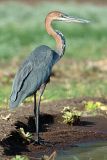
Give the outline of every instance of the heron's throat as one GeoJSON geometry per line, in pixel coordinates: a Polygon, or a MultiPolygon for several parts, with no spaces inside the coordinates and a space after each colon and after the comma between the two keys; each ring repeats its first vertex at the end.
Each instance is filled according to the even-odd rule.
{"type": "Polygon", "coordinates": [[[63,35],[60,31],[55,31],[52,27],[51,22],[52,24],[52,19],[48,18],[46,18],[46,23],[45,21],[46,29],[47,31],[49,35],[50,35],[55,39],[56,43],[56,50],[60,57],[62,57],[64,53],[65,49],[65,45],[66,47],[65,43],[65,39],[63,35]]]}
{"type": "Polygon", "coordinates": [[[63,35],[60,31],[56,30],[57,38],[57,49],[58,53],[62,56],[64,54],[66,45],[64,36],[63,35]]]}

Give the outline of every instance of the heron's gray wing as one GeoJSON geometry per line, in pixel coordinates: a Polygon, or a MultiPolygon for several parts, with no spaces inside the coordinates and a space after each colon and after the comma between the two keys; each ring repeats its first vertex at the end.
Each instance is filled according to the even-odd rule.
{"type": "Polygon", "coordinates": [[[32,70],[33,69],[31,61],[28,60],[23,63],[15,77],[13,84],[11,98],[10,96],[11,101],[15,101],[17,97],[17,94],[20,90],[24,82],[24,81],[30,73],[32,70]]]}

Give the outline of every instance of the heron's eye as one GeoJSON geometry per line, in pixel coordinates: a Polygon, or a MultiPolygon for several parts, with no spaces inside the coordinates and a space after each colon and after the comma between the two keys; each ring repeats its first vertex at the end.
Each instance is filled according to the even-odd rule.
{"type": "Polygon", "coordinates": [[[62,18],[65,16],[62,14],[59,16],[62,18]]]}

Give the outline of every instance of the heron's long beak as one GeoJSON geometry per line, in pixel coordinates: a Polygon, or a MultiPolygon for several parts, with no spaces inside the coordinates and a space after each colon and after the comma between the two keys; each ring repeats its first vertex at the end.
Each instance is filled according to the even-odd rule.
{"type": "Polygon", "coordinates": [[[78,18],[76,17],[65,15],[64,15],[58,19],[61,21],[64,21],[70,23],[70,22],[81,23],[89,23],[90,21],[83,19],[78,18]]]}

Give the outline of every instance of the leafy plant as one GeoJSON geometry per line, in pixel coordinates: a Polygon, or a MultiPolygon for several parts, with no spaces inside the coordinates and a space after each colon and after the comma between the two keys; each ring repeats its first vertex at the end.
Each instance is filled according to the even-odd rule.
{"type": "Polygon", "coordinates": [[[24,156],[16,155],[15,157],[10,160],[30,160],[28,157],[24,156]]]}
{"type": "Polygon", "coordinates": [[[99,102],[87,101],[89,102],[85,102],[85,106],[86,110],[92,111],[97,109],[98,107],[99,109],[102,104],[103,103],[99,102]]]}
{"type": "Polygon", "coordinates": [[[63,115],[62,116],[64,120],[62,121],[65,123],[70,125],[73,124],[71,125],[76,125],[80,123],[80,113],[76,111],[72,111],[69,106],[65,107],[64,107],[63,111],[61,111],[63,115]]]}
{"type": "Polygon", "coordinates": [[[94,111],[98,109],[98,110],[105,111],[106,115],[107,113],[107,105],[106,105],[102,103],[97,101],[98,102],[89,101],[88,102],[84,102],[85,106],[85,109],[88,111],[94,111]]]}
{"type": "Polygon", "coordinates": [[[26,134],[23,128],[20,128],[19,131],[19,133],[23,139],[29,142],[32,140],[32,134],[28,132],[26,134]]]}

